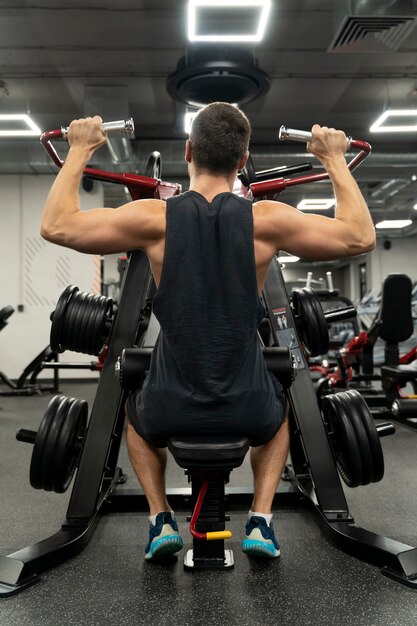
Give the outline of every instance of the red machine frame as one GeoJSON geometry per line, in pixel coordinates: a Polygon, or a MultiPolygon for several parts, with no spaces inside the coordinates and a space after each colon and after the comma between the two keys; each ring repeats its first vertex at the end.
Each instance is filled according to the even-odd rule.
{"type": "MultiPolygon", "coordinates": [[[[181,185],[170,183],[132,173],[115,173],[89,167],[85,167],[84,175],[94,179],[123,185],[127,187],[133,200],[148,198],[155,198],[163,200],[181,193],[181,185]]],[[[251,184],[249,189],[253,199],[263,197],[272,196],[283,191],[288,187],[330,179],[328,172],[318,173],[290,178],[278,178],[251,184]]],[[[63,129],[43,132],[39,140],[55,164],[61,168],[64,163],[53,146],[51,141],[63,138],[63,129]]],[[[371,144],[361,140],[350,140],[350,147],[361,151],[347,164],[350,171],[355,170],[371,152],[371,144]]]]}

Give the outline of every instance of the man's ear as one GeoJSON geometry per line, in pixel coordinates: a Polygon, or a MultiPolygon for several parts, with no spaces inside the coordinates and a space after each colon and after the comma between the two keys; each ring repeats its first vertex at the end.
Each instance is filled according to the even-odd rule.
{"type": "Polygon", "coordinates": [[[189,163],[191,163],[192,157],[192,148],[191,141],[189,140],[186,141],[185,150],[185,160],[189,163]]]}
{"type": "Polygon", "coordinates": [[[248,150],[245,154],[245,155],[239,164],[238,169],[238,170],[242,170],[245,166],[248,160],[250,154],[248,150]]]}

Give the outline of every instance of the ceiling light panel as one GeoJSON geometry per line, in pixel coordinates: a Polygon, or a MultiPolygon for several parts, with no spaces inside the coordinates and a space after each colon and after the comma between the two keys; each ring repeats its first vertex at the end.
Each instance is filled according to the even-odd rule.
{"type": "Polygon", "coordinates": [[[300,259],[299,257],[290,255],[285,255],[287,256],[281,256],[277,257],[279,262],[282,263],[291,263],[299,261],[300,259]]]}
{"type": "Polygon", "coordinates": [[[335,204],[335,199],[304,199],[297,204],[297,208],[300,210],[327,210],[333,208],[335,204]]]}
{"type": "Polygon", "coordinates": [[[399,229],[404,228],[412,224],[412,220],[407,219],[409,220],[385,220],[378,223],[375,226],[376,229],[399,229]]]}
{"type": "Polygon", "coordinates": [[[223,42],[258,42],[262,40],[267,24],[271,6],[271,0],[189,0],[188,11],[188,37],[190,41],[223,42]]]}
{"type": "Polygon", "coordinates": [[[386,111],[374,122],[370,128],[370,132],[404,132],[417,131],[417,109],[412,109],[396,110],[392,109],[386,111]]]}
{"type": "Polygon", "coordinates": [[[40,136],[42,131],[27,114],[2,114],[0,117],[0,137],[19,137],[40,136]]]}

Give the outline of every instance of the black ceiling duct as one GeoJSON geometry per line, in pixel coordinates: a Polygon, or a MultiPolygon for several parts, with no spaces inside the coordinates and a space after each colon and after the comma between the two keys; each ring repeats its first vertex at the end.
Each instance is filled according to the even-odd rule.
{"type": "Polygon", "coordinates": [[[270,85],[269,77],[258,67],[257,60],[250,51],[235,48],[231,49],[215,46],[210,46],[189,52],[178,60],[177,71],[170,75],[167,80],[167,91],[172,98],[193,106],[202,106],[215,101],[221,101],[238,104],[243,104],[251,101],[267,92],[270,85]]]}

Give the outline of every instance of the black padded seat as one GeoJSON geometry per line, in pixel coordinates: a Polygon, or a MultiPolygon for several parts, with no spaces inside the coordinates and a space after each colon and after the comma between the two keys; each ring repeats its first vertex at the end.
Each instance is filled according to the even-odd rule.
{"type": "Polygon", "coordinates": [[[207,436],[203,440],[201,436],[175,437],[169,440],[168,447],[179,466],[186,469],[201,468],[207,469],[218,468],[231,469],[241,466],[250,445],[250,441],[243,437],[219,435],[217,436],[207,436]]]}
{"type": "Polygon", "coordinates": [[[406,275],[402,274],[390,274],[385,279],[383,284],[381,305],[378,317],[382,323],[379,330],[379,335],[386,343],[398,343],[406,340],[412,336],[414,330],[411,305],[412,283],[410,278],[406,275]]]}
{"type": "Polygon", "coordinates": [[[417,367],[409,365],[399,365],[395,366],[381,366],[381,375],[383,379],[388,378],[400,382],[405,382],[417,379],[417,367]]]}

